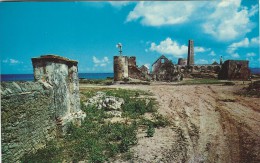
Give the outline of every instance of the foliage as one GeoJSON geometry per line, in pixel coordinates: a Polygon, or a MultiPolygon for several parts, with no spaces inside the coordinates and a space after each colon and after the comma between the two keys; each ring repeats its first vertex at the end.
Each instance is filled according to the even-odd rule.
{"type": "Polygon", "coordinates": [[[147,132],[147,137],[153,137],[153,136],[155,132],[154,126],[151,124],[149,124],[147,130],[146,134],[147,132]]]}
{"type": "MultiPolygon", "coordinates": [[[[22,162],[74,162],[78,162],[86,159],[89,162],[109,162],[109,159],[116,156],[120,153],[123,158],[127,160],[131,159],[133,155],[129,150],[133,145],[137,144],[137,129],[142,124],[138,122],[140,118],[145,119],[142,117],[145,113],[152,112],[155,118],[154,122],[147,121],[147,136],[152,137],[155,131],[153,127],[164,126],[166,125],[164,118],[154,113],[156,112],[155,101],[150,99],[148,103],[147,100],[139,97],[151,94],[143,91],[116,89],[101,89],[108,95],[119,97],[124,99],[125,103],[122,109],[123,111],[123,115],[126,119],[125,123],[121,122],[114,123],[104,122],[107,117],[103,110],[94,108],[89,106],[87,108],[81,101],[81,108],[87,115],[80,127],[78,127],[71,123],[67,125],[66,134],[64,137],[48,143],[45,148],[39,150],[34,154],[30,154],[23,157],[22,162]]],[[[82,94],[88,98],[92,97],[99,89],[91,89],[81,91],[82,94]]]]}

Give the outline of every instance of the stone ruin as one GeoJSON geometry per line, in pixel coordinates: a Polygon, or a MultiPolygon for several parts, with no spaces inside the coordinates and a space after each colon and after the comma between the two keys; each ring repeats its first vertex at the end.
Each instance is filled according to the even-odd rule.
{"type": "Polygon", "coordinates": [[[47,142],[66,133],[67,124],[72,123],[79,125],[86,115],[80,108],[79,85],[77,61],[70,60],[59,56],[51,55],[46,55],[36,58],[32,58],[35,81],[17,82],[1,82],[1,106],[2,154],[2,158],[3,162],[20,162],[19,160],[26,154],[34,153],[39,149],[44,147],[47,142]]]}
{"type": "Polygon", "coordinates": [[[136,64],[136,57],[132,56],[133,57],[123,56],[114,56],[114,81],[120,81],[132,79],[147,80],[151,79],[150,78],[150,76],[148,73],[148,69],[145,69],[142,65],[140,69],[136,64]]]}
{"type": "Polygon", "coordinates": [[[243,60],[226,60],[222,65],[222,67],[218,75],[219,80],[220,79],[237,80],[248,80],[250,76],[251,75],[250,70],[248,66],[249,65],[249,61],[243,60]]]}
{"type": "Polygon", "coordinates": [[[80,124],[80,120],[86,116],[84,112],[81,111],[80,106],[79,88],[78,67],[77,68],[78,61],[70,60],[66,58],[54,55],[45,55],[37,58],[32,58],[32,60],[34,71],[34,75],[35,81],[39,81],[49,83],[53,88],[54,96],[54,100],[55,116],[58,125],[64,126],[67,123],[72,121],[80,124]]]}

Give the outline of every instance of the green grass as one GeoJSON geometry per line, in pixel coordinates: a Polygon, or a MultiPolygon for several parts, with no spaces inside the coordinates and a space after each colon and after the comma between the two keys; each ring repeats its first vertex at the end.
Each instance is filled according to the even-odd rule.
{"type": "Polygon", "coordinates": [[[182,85],[189,85],[204,84],[219,84],[230,85],[234,85],[234,84],[233,82],[225,81],[226,82],[216,79],[191,79],[193,80],[189,80],[183,81],[179,84],[182,85]]]}
{"type": "Polygon", "coordinates": [[[79,82],[83,84],[89,84],[104,85],[112,85],[113,83],[113,78],[108,78],[106,79],[80,79],[79,82]]]}
{"type": "MultiPolygon", "coordinates": [[[[137,129],[141,126],[147,126],[147,136],[152,137],[155,131],[153,127],[164,127],[170,123],[163,117],[157,113],[156,104],[154,100],[146,98],[141,98],[141,96],[147,96],[152,94],[142,91],[135,90],[111,89],[101,89],[108,95],[124,98],[125,102],[122,109],[124,121],[120,123],[111,123],[104,120],[108,117],[101,108],[101,110],[91,107],[87,107],[81,103],[81,108],[87,115],[80,127],[78,127],[70,123],[67,128],[67,134],[62,138],[56,139],[48,143],[45,148],[39,150],[34,154],[28,154],[22,158],[22,162],[62,162],[65,160],[68,162],[76,162],[84,160],[88,162],[102,162],[111,161],[111,158],[116,157],[120,157],[127,160],[131,159],[133,155],[130,150],[131,147],[137,144],[137,129]],[[154,116],[153,120],[144,119],[144,113],[150,113],[154,116]]],[[[101,91],[94,88],[90,88],[82,90],[81,93],[88,98],[94,96],[97,91],[101,91]]]]}

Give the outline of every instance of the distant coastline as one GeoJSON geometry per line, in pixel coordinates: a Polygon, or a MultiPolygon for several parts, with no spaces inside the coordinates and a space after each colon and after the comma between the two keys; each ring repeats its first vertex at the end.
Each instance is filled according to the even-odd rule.
{"type": "MultiPolygon", "coordinates": [[[[1,81],[33,81],[34,79],[34,78],[33,74],[1,74],[1,81]]],[[[113,77],[114,75],[114,73],[79,73],[79,78],[90,79],[106,79],[108,77],[113,77]]],[[[256,74],[260,75],[260,68],[250,68],[252,74],[256,74]]]]}
{"type": "MultiPolygon", "coordinates": [[[[33,81],[34,79],[34,78],[33,74],[1,74],[1,81],[33,81]]],[[[106,79],[108,77],[113,77],[114,75],[114,73],[79,73],[79,78],[90,79],[106,79]]]]}

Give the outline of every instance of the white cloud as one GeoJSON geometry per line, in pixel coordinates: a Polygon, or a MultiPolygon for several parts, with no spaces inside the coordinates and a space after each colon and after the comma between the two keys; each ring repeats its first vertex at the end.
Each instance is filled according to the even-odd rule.
{"type": "Polygon", "coordinates": [[[3,62],[1,63],[5,63],[13,65],[18,64],[24,63],[15,59],[6,59],[1,61],[3,62]]]}
{"type": "Polygon", "coordinates": [[[240,55],[238,53],[234,53],[230,55],[234,58],[240,58],[240,55]]]}
{"type": "Polygon", "coordinates": [[[156,43],[152,42],[150,47],[150,51],[155,51],[161,54],[167,54],[172,55],[176,57],[180,57],[184,55],[185,54],[187,54],[188,48],[186,45],[178,45],[180,44],[176,41],[174,41],[169,37],[164,40],[159,43],[161,44],[156,45],[156,43]]]}
{"type": "Polygon", "coordinates": [[[251,57],[256,56],[256,54],[252,52],[251,53],[247,53],[246,55],[247,57],[251,57]]]}
{"type": "Polygon", "coordinates": [[[231,54],[235,52],[237,49],[243,47],[241,48],[254,47],[258,47],[259,45],[259,37],[254,37],[253,39],[252,37],[250,41],[248,38],[244,38],[244,39],[238,42],[232,43],[232,44],[228,46],[227,51],[227,53],[231,54]]]}
{"type": "Polygon", "coordinates": [[[230,45],[229,45],[227,49],[227,53],[231,54],[232,53],[238,49],[236,48],[243,47],[248,47],[249,45],[249,39],[247,38],[244,39],[238,42],[234,43],[233,43],[230,45]]]}
{"type": "Polygon", "coordinates": [[[212,51],[208,54],[211,56],[215,56],[217,54],[213,51],[212,51]]]}
{"type": "Polygon", "coordinates": [[[251,10],[249,10],[245,7],[241,7],[241,0],[229,0],[227,1],[222,1],[220,2],[216,5],[213,13],[206,17],[206,21],[202,26],[205,32],[206,33],[211,35],[217,39],[222,41],[226,41],[233,40],[237,38],[245,36],[246,33],[250,32],[253,27],[252,23],[250,21],[250,17],[254,15],[256,12],[256,8],[254,5],[251,10]]]}
{"type": "Polygon", "coordinates": [[[130,4],[130,3],[134,3],[131,1],[109,1],[108,3],[112,6],[116,8],[121,8],[130,4]]]}
{"type": "Polygon", "coordinates": [[[255,47],[259,47],[260,43],[260,41],[259,36],[257,37],[252,38],[250,43],[251,45],[251,46],[255,47]]]}
{"type": "Polygon", "coordinates": [[[149,70],[150,68],[150,63],[147,63],[143,65],[146,66],[149,70]]]}
{"type": "Polygon", "coordinates": [[[208,64],[209,62],[207,60],[203,59],[198,59],[196,62],[196,64],[208,64]]]}
{"type": "Polygon", "coordinates": [[[93,56],[92,60],[93,59],[94,66],[97,67],[105,67],[109,62],[109,61],[108,57],[104,57],[103,59],[98,59],[97,57],[93,56]]]}
{"type": "MultiPolygon", "coordinates": [[[[157,45],[156,43],[152,42],[151,41],[151,45],[149,49],[151,51],[155,51],[161,54],[165,54],[172,55],[175,57],[182,57],[183,55],[188,53],[188,46],[184,45],[180,45],[177,41],[175,41],[168,37],[164,40],[160,42],[161,43],[157,45]]],[[[194,52],[196,53],[200,53],[205,52],[211,50],[210,48],[198,47],[194,47],[194,52]]],[[[146,52],[149,50],[145,49],[146,52]]],[[[194,55],[196,55],[195,53],[194,55]]]]}
{"type": "Polygon", "coordinates": [[[204,23],[200,23],[204,31],[203,32],[212,36],[216,39],[222,41],[228,41],[243,37],[254,27],[253,23],[250,21],[250,17],[254,16],[258,11],[258,5],[253,6],[249,9],[241,5],[241,0],[227,0],[225,1],[208,1],[204,2],[202,1],[198,2],[194,1],[185,1],[157,2],[139,2],[131,12],[127,16],[126,22],[135,21],[140,21],[142,25],[149,26],[160,26],[182,24],[188,22],[190,23],[199,20],[204,23]]]}
{"type": "Polygon", "coordinates": [[[254,16],[259,10],[259,6],[257,5],[253,5],[250,10],[249,12],[249,16],[254,16]]]}
{"type": "Polygon", "coordinates": [[[150,2],[144,1],[146,2],[139,2],[135,7],[129,14],[127,17],[127,22],[134,21],[139,19],[141,20],[141,24],[148,26],[153,26],[170,25],[183,23],[189,20],[189,18],[192,14],[195,9],[196,4],[200,4],[201,3],[189,2],[167,2],[150,2]]]}
{"type": "Polygon", "coordinates": [[[194,52],[197,53],[205,52],[210,50],[211,49],[206,49],[203,47],[194,47],[194,52]]]}

